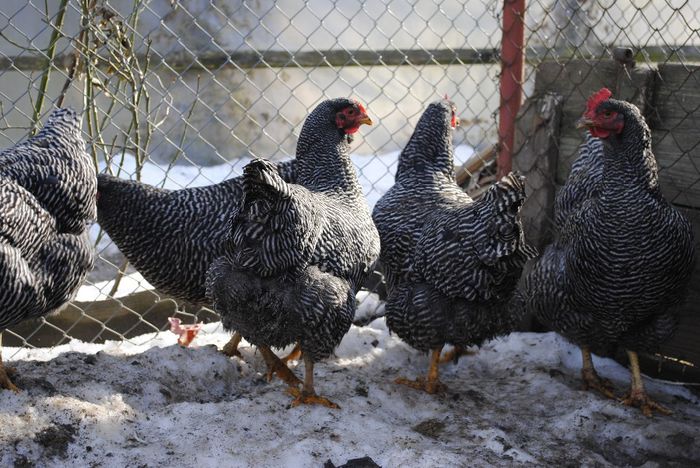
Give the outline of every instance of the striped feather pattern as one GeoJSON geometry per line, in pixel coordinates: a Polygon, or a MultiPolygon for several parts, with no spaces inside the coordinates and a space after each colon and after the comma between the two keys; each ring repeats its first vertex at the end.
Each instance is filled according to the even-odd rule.
{"type": "Polygon", "coordinates": [[[452,109],[448,101],[431,103],[421,117],[414,132],[399,157],[395,183],[376,204],[372,215],[380,235],[382,248],[380,258],[389,291],[399,282],[405,279],[412,267],[412,255],[421,233],[428,220],[439,210],[449,206],[462,206],[472,202],[471,198],[463,192],[454,180],[454,171],[451,120],[452,109]]]}
{"type": "Polygon", "coordinates": [[[226,254],[214,262],[208,274],[207,287],[226,328],[239,331],[253,345],[281,347],[298,341],[304,353],[316,361],[327,357],[338,344],[349,328],[354,315],[356,291],[369,273],[379,253],[379,240],[349,156],[350,137],[335,125],[336,112],[356,103],[345,98],[322,102],[309,116],[303,126],[297,146],[297,184],[288,184],[276,175],[271,165],[263,160],[252,161],[245,169],[245,192],[243,205],[232,220],[230,241],[226,254]]]}
{"type": "Polygon", "coordinates": [[[4,286],[0,292],[0,331],[23,320],[42,316],[58,309],[71,299],[94,264],[94,253],[87,235],[87,226],[95,217],[96,182],[93,163],[85,151],[81,133],[81,119],[72,109],[59,109],[52,113],[43,129],[35,136],[0,153],[0,283],[4,286]]]}
{"type": "Polygon", "coordinates": [[[419,121],[414,133],[400,156],[396,183],[376,205],[373,214],[382,242],[381,261],[387,276],[388,294],[386,314],[388,327],[413,347],[425,351],[450,343],[465,346],[476,344],[512,329],[519,318],[517,311],[508,305],[525,261],[535,255],[534,250],[525,243],[518,214],[525,196],[522,176],[510,174],[489,189],[482,199],[475,201],[462,192],[454,180],[451,125],[453,109],[448,101],[431,103],[419,121]]]}
{"type": "MultiPolygon", "coordinates": [[[[207,270],[213,261],[224,254],[228,232],[230,214],[238,210],[243,198],[243,177],[233,178],[211,186],[173,190],[160,189],[138,181],[124,180],[105,174],[98,174],[98,221],[128,260],[143,275],[145,279],[160,291],[173,297],[197,305],[210,305],[205,286],[207,270]]],[[[287,161],[277,165],[277,171],[284,180],[291,182],[295,180],[295,161],[287,161]]]]}
{"type": "Polygon", "coordinates": [[[650,131],[638,109],[629,103],[610,99],[599,105],[598,112],[609,111],[620,113],[624,119],[624,130],[618,135],[614,134],[602,141],[602,151],[587,163],[585,159],[591,157],[590,148],[582,152],[577,167],[590,166],[570,178],[562,192],[568,199],[558,202],[560,229],[558,238],[545,252],[524,282],[521,299],[527,311],[535,314],[538,319],[580,346],[588,346],[604,354],[618,345],[633,351],[654,351],[672,335],[677,325],[677,315],[673,307],[682,300],[694,263],[694,241],[690,223],[672,206],[664,200],[659,189],[656,163],[652,153],[650,131]]]}
{"type": "Polygon", "coordinates": [[[554,211],[556,228],[560,228],[571,213],[577,211],[588,198],[596,197],[599,184],[602,179],[603,161],[603,144],[599,139],[592,136],[589,132],[585,132],[585,142],[580,146],[577,158],[572,165],[570,173],[565,184],[557,194],[554,211]]]}

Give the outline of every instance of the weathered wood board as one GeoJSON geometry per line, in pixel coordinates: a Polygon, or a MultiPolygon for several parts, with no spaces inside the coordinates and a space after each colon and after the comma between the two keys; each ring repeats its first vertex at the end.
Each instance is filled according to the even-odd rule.
{"type": "Polygon", "coordinates": [[[679,205],[700,208],[700,67],[690,67],[679,64],[666,64],[660,66],[654,92],[654,104],[649,123],[652,129],[653,149],[659,165],[661,187],[667,199],[679,205]]]}
{"type": "Polygon", "coordinates": [[[526,239],[540,250],[552,240],[553,205],[556,191],[556,185],[552,175],[557,167],[559,133],[562,104],[561,96],[553,93],[547,93],[540,97],[529,99],[524,103],[518,116],[515,139],[515,154],[512,167],[527,177],[525,184],[527,197],[521,210],[524,231],[526,239]]]}

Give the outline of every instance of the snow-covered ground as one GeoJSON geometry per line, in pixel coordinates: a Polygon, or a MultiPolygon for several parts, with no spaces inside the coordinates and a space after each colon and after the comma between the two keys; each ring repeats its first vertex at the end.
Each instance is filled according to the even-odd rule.
{"type": "MultiPolygon", "coordinates": [[[[442,368],[442,380],[449,388],[445,394],[432,396],[392,383],[397,376],[415,377],[425,371],[428,359],[389,334],[381,317],[365,327],[352,327],[332,358],[316,366],[316,390],[342,406],[340,410],[305,406],[294,408],[280,381],[266,382],[262,357],[244,343],[241,358],[227,358],[216,350],[229,339],[218,324],[208,324],[189,349],[176,345],[176,336],[167,332],[103,345],[74,342],[48,350],[8,350],[19,373],[17,382],[24,390],[20,393],[0,392],[0,466],[214,466],[322,466],[328,459],[337,465],[368,455],[381,466],[611,466],[616,465],[691,466],[700,464],[700,398],[683,387],[649,381],[647,387],[653,397],[674,410],[674,416],[644,417],[639,411],[580,389],[578,350],[554,334],[517,333],[484,345],[476,354],[442,368]]],[[[595,359],[599,371],[614,382],[620,394],[628,385],[628,371],[610,359],[595,359]]],[[[295,368],[300,376],[303,364],[295,368]]]]}

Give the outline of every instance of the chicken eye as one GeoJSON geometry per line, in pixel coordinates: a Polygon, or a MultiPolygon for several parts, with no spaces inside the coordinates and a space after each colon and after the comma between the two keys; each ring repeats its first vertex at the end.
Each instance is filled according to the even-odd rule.
{"type": "Polygon", "coordinates": [[[607,110],[603,112],[603,116],[606,118],[610,118],[612,116],[612,112],[608,110],[607,110]]]}

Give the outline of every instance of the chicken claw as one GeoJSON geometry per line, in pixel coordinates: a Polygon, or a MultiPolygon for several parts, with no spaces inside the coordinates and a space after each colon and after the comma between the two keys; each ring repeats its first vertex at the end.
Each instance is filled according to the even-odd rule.
{"type": "Polygon", "coordinates": [[[238,350],[238,346],[240,342],[242,337],[238,332],[234,332],[234,333],[230,340],[223,346],[221,351],[225,355],[229,357],[237,357],[242,358],[242,354],[238,350]]]}
{"type": "Polygon", "coordinates": [[[640,408],[646,417],[651,417],[654,410],[662,414],[668,415],[672,414],[672,411],[655,402],[649,397],[644,388],[638,356],[635,351],[627,350],[630,363],[631,377],[631,388],[628,394],[620,400],[623,404],[640,408]]]}
{"type": "Polygon", "coordinates": [[[667,415],[671,415],[673,412],[669,409],[654,401],[647,395],[645,391],[640,392],[632,390],[623,398],[619,401],[625,405],[640,408],[645,417],[652,417],[653,411],[657,411],[662,414],[667,415]]]}
{"type": "Polygon", "coordinates": [[[584,368],[581,372],[583,383],[583,390],[596,390],[604,396],[611,399],[616,398],[613,392],[614,388],[612,382],[599,376],[594,369],[588,369],[584,368]]]}
{"type": "Polygon", "coordinates": [[[16,393],[20,392],[19,388],[12,382],[11,378],[17,375],[16,369],[11,367],[5,367],[0,360],[0,389],[5,389],[10,390],[16,393]]]}
{"type": "Polygon", "coordinates": [[[396,384],[406,385],[407,386],[415,389],[424,391],[429,394],[433,394],[442,393],[447,390],[447,386],[438,380],[430,380],[423,377],[419,377],[414,380],[399,377],[395,381],[396,384]]]}
{"type": "Polygon", "coordinates": [[[394,383],[405,385],[415,389],[422,390],[429,394],[443,393],[447,389],[446,385],[442,384],[439,379],[439,368],[441,351],[442,347],[431,350],[430,363],[428,371],[427,378],[419,377],[415,380],[411,380],[404,378],[397,378],[394,383]]]}
{"type": "Polygon", "coordinates": [[[273,353],[269,347],[260,347],[259,349],[266,363],[268,370],[266,375],[269,383],[275,374],[288,385],[293,388],[297,388],[302,385],[302,381],[289,369],[287,365],[283,362],[273,353]]]}
{"type": "Polygon", "coordinates": [[[326,398],[312,393],[310,394],[295,387],[290,387],[286,391],[296,398],[290,403],[294,407],[304,404],[310,405],[315,404],[334,409],[340,409],[340,406],[326,398]]]}

